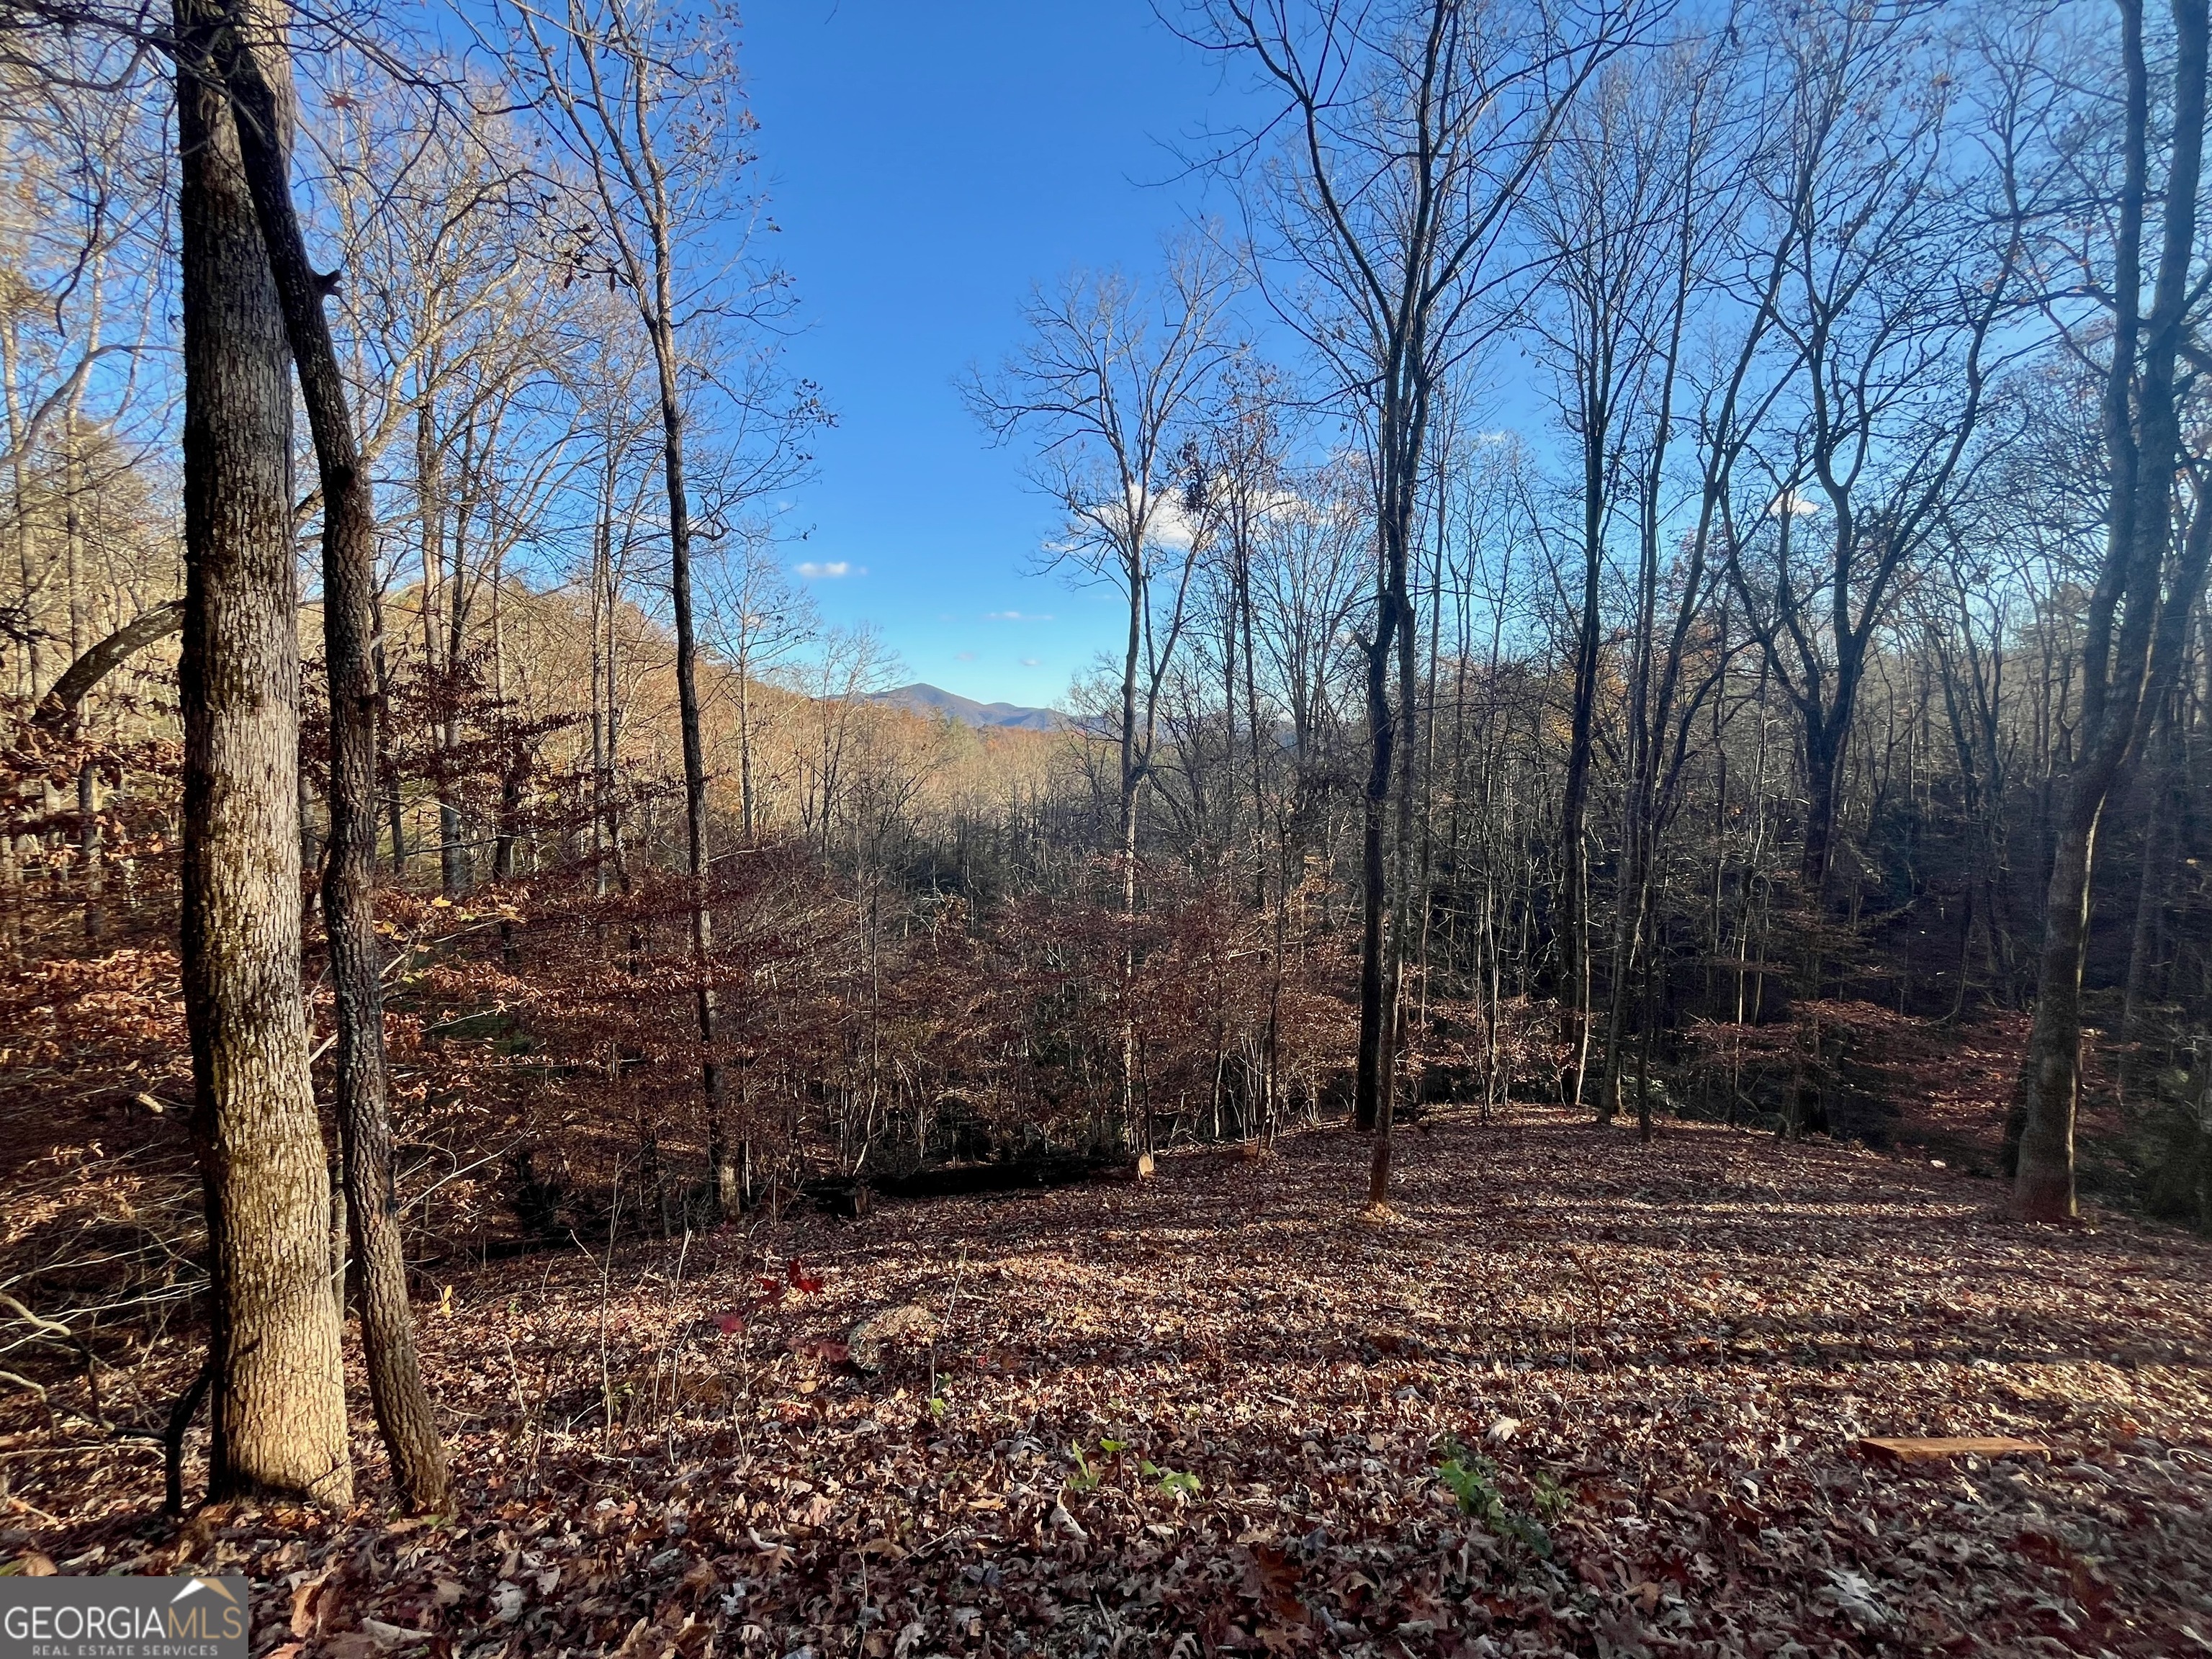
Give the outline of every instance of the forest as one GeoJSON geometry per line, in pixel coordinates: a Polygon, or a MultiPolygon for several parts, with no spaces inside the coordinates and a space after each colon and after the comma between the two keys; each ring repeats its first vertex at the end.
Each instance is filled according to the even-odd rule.
{"type": "Polygon", "coordinates": [[[884,628],[831,615],[790,497],[835,490],[840,387],[810,378],[807,295],[779,254],[776,159],[735,9],[690,1],[0,0],[0,1581],[124,1573],[243,1577],[255,1659],[933,1656],[2172,1654],[2212,1650],[2212,388],[2205,0],[1159,0],[1131,27],[1224,90],[1171,141],[1198,207],[1118,264],[1050,268],[944,399],[1054,527],[1001,562],[1098,601],[1110,621],[1053,708],[994,724],[911,678],[884,628]]]}

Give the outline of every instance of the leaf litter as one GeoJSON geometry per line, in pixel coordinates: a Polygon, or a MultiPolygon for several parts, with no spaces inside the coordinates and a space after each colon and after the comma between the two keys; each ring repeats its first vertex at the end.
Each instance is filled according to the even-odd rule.
{"type": "MultiPolygon", "coordinates": [[[[520,1654],[908,1659],[975,1655],[1510,1655],[2180,1654],[2212,1651],[2212,1248],[2183,1235],[2108,1216],[2076,1229],[2026,1228],[2003,1218],[1996,1184],[1841,1147],[1685,1124],[1650,1146],[1545,1109],[1516,1108],[1491,1125],[1448,1111],[1401,1144],[1395,1226],[1355,1219],[1364,1144],[1339,1131],[1289,1137],[1257,1161],[1205,1151],[1164,1158],[1150,1183],[882,1206],[862,1221],[763,1216],[702,1237],[500,1261],[437,1281],[419,1303],[425,1359],[457,1465],[457,1514],[393,1520],[367,1501],[340,1518],[281,1507],[211,1506],[179,1527],[161,1519],[159,1449],[103,1437],[84,1417],[8,1417],[0,1557],[76,1571],[242,1571],[255,1586],[256,1659],[498,1659],[520,1654]],[[1866,1455],[1864,1437],[2017,1436],[2048,1455],[1894,1465],[1866,1455]]],[[[179,1387],[196,1357],[173,1340],[147,1366],[179,1387]]],[[[372,1425],[356,1423],[364,1494],[381,1486],[372,1425]]]]}

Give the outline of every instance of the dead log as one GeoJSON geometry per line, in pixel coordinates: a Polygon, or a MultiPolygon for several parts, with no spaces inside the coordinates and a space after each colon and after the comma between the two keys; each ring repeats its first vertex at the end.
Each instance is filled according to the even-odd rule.
{"type": "Polygon", "coordinates": [[[2048,1449],[2042,1444],[2008,1437],[1869,1437],[1860,1439],[1860,1449],[1899,1466],[1933,1462],[1966,1455],[1995,1458],[2013,1455],[2048,1455],[2048,1449]]]}

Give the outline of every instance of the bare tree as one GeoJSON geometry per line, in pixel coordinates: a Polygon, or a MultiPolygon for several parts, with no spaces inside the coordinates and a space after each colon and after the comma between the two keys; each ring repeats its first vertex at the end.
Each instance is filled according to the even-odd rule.
{"type": "Polygon", "coordinates": [[[1368,442],[1376,546],[1373,623],[1364,634],[1369,761],[1363,828],[1359,1042],[1355,1122],[1375,1138],[1368,1198],[1373,1213],[1388,1211],[1407,872],[1413,855],[1415,625],[1409,580],[1434,401],[1442,381],[1511,314],[1506,298],[1523,264],[1510,248],[1514,216],[1569,107],[1599,67],[1638,36],[1646,14],[1638,0],[1555,14],[1549,7],[1436,0],[1357,9],[1287,0],[1211,0],[1194,9],[1193,39],[1242,61],[1282,106],[1283,145],[1268,167],[1243,148],[1266,191],[1253,205],[1271,252],[1309,279],[1283,307],[1327,363],[1337,396],[1358,414],[1368,442]],[[1385,845],[1393,787],[1398,799],[1394,845],[1385,845]]]}
{"type": "Polygon", "coordinates": [[[1934,535],[1971,447],[1990,382],[1991,334],[2014,308],[2013,261],[2001,223],[1994,233],[1972,107],[1933,69],[1958,48],[1917,14],[1818,7],[1792,22],[1782,48],[1785,105],[1758,176],[1765,210],[1747,216],[1771,240],[1786,275],[1765,300],[1778,360],[1766,428],[1751,440],[1763,480],[1731,514],[1729,568],[1741,615],[1799,719],[1807,789],[1802,874],[1817,910],[1826,894],[1852,720],[1875,640],[1934,535]]]}
{"type": "MultiPolygon", "coordinates": [[[[1633,535],[1632,608],[1624,647],[1623,793],[1599,1116],[1608,1121],[1617,1110],[1627,1018],[1649,973],[1639,974],[1650,931],[1658,839],[1674,805],[1692,721],[1715,681],[1716,660],[1693,661],[1720,576],[1710,558],[1710,510],[1670,561],[1664,553],[1677,449],[1686,429],[1686,342],[1716,274],[1732,191],[1724,177],[1745,146],[1722,143],[1731,68],[1714,43],[1687,37],[1636,67],[1610,64],[1568,124],[1547,165],[1537,217],[1550,252],[1551,333],[1569,378],[1568,423],[1579,448],[1583,581],[1562,813],[1561,908],[1564,975],[1575,1006],[1571,1095],[1580,1099],[1592,1035],[1585,799],[1595,726],[1601,589],[1616,516],[1633,535]]],[[[1724,441],[1698,495],[1710,503],[1711,470],[1728,465],[1724,441]]],[[[1649,1135],[1648,1091],[1638,1089],[1639,1127],[1649,1135]]]]}
{"type": "Polygon", "coordinates": [[[720,655],[731,665],[735,681],[739,757],[741,833],[750,843],[761,829],[755,750],[757,719],[754,707],[757,683],[818,634],[820,624],[811,595],[793,584],[781,562],[781,550],[763,528],[750,527],[739,531],[739,546],[709,578],[709,631],[720,655]]]}
{"type": "MultiPolygon", "coordinates": [[[[1577,595],[1568,743],[1560,803],[1560,975],[1573,1019],[1567,1097],[1580,1105],[1591,1048],[1592,964],[1587,823],[1609,542],[1624,505],[1637,521],[1656,516],[1643,512],[1648,470],[1631,451],[1642,447],[1661,465],[1672,437],[1673,399],[1688,307],[1713,240],[1700,166],[1714,119],[1696,90],[1711,64],[1686,64],[1680,54],[1607,67],[1565,124],[1543,167],[1531,215],[1535,237],[1547,256],[1547,281],[1533,319],[1559,364],[1562,410],[1578,460],[1580,586],[1577,595]]],[[[1638,523],[1638,622],[1656,586],[1656,523],[1638,523]]],[[[1600,1118],[1610,1120],[1616,1103],[1608,1085],[1597,1102],[1600,1118]]],[[[1613,1006],[1621,1001],[1616,963],[1613,1006]]]]}
{"type": "MultiPolygon", "coordinates": [[[[1114,584],[1126,603],[1127,627],[1118,684],[1118,813],[1115,846],[1123,915],[1137,910],[1139,800],[1152,771],[1159,698],[1186,623],[1197,536],[1185,502],[1193,480],[1185,450],[1201,431],[1221,374],[1239,349],[1224,307],[1232,290],[1224,263],[1205,240],[1192,238],[1172,249],[1156,294],[1117,276],[1071,275],[1056,292],[1034,294],[1025,313],[1030,338],[993,380],[972,379],[966,391],[975,416],[998,438],[1031,433],[1039,445],[1038,481],[1067,515],[1067,536],[1046,561],[1114,584]]],[[[1134,1024],[1124,1020],[1122,1106],[1133,1127],[1135,1108],[1134,1024]]]]}
{"type": "Polygon", "coordinates": [[[291,362],[282,304],[255,215],[223,73],[222,37],[236,19],[222,7],[182,0],[176,16],[185,356],[185,611],[179,682],[185,729],[183,970],[195,1077],[193,1125],[205,1193],[210,1256],[213,1495],[271,1490],[343,1508],[353,1497],[337,1311],[330,1290],[328,1171],[309,1071],[300,963],[300,860],[297,706],[299,678],[291,471],[291,362]]]}
{"type": "Polygon", "coordinates": [[[2090,268],[2081,286],[2107,299],[2101,410],[2109,489],[2105,543],[2082,625],[2079,660],[2081,698],[2072,764],[2063,782],[2045,905],[2034,1021],[2023,1064],[2014,1207],[2026,1219],[2061,1220],[2075,1213],[2075,1127],[2081,1081],[2081,995],[2096,838],[2107,803],[2129,776],[2179,667],[2212,549],[2212,458],[2193,449],[2185,426],[2184,368],[2204,360],[2207,286],[2197,233],[2208,81],[2208,9],[2203,0],[2172,0],[2171,59],[2154,71],[2142,0],[2120,0],[2117,52],[2122,83],[2118,185],[2107,269],[2090,268]]]}
{"type": "Polygon", "coordinates": [[[319,465],[323,525],[323,614],[330,714],[330,842],[322,885],[337,1006],[336,1109],[342,1136],[349,1229],[359,1267],[361,1322],[373,1403],[403,1504],[415,1512],[442,1505],[449,1490],[442,1446],[417,1359],[393,1171],[384,1030],[383,952],[376,934],[373,892],[377,833],[378,685],[371,651],[377,624],[374,516],[340,365],[323,304],[337,280],[313,270],[294,204],[289,173],[291,80],[288,46],[281,31],[235,1],[216,32],[217,61],[228,83],[243,167],[279,298],[319,465]]]}
{"type": "MultiPolygon", "coordinates": [[[[684,336],[742,319],[759,323],[781,313],[785,283],[779,272],[745,267],[741,251],[705,277],[691,267],[703,233],[717,227],[740,242],[758,204],[738,188],[750,167],[751,118],[740,100],[733,45],[719,14],[690,20],[660,13],[651,0],[574,0],[557,15],[515,1],[509,9],[530,49],[529,89],[544,119],[581,176],[595,220],[576,258],[600,266],[629,296],[651,349],[659,394],[690,872],[693,886],[690,927],[702,1084],[714,1133],[709,1153],[713,1201],[721,1214],[735,1211],[739,1173],[723,1116],[715,1034],[708,776],[701,722],[694,595],[693,506],[686,477],[686,422],[702,356],[686,355],[684,336]]],[[[806,463],[793,444],[816,417],[810,394],[780,420],[770,418],[751,488],[769,490],[806,463]]]]}

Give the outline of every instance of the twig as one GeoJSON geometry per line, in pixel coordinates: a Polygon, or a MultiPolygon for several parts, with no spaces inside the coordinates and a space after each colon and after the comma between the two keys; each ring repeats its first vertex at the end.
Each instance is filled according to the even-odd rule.
{"type": "MultiPolygon", "coordinates": [[[[678,1407],[681,1358],[688,1332],[680,1321],[678,1309],[692,1232],[687,1218],[678,1261],[668,1296],[671,1321],[674,1327],[670,1345],[665,1345],[664,1352],[668,1365],[669,1393],[665,1419],[667,1457],[672,1472],[677,1462],[675,1421],[678,1407]]],[[[659,1382],[656,1367],[655,1388],[657,1406],[659,1382]]]]}
{"type": "MultiPolygon", "coordinates": [[[[965,1250],[963,1246],[956,1263],[956,1273],[949,1298],[944,1329],[948,1337],[951,1329],[963,1276],[964,1273],[965,1250]]],[[[936,1340],[933,1335],[930,1343],[930,1375],[929,1398],[933,1405],[939,1397],[936,1348],[936,1340]]]]}
{"type": "Polygon", "coordinates": [[[619,1216],[621,1170],[617,1167],[613,1185],[608,1243],[602,1268],[598,1333],[604,1413],[602,1449],[611,1442],[613,1403],[607,1343],[607,1327],[612,1258],[615,1248],[619,1216]]]}
{"type": "Polygon", "coordinates": [[[34,1313],[21,1301],[10,1295],[0,1294],[0,1301],[14,1310],[21,1320],[45,1332],[57,1333],[66,1337],[74,1336],[75,1333],[70,1326],[34,1313]]]}

